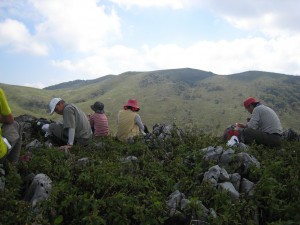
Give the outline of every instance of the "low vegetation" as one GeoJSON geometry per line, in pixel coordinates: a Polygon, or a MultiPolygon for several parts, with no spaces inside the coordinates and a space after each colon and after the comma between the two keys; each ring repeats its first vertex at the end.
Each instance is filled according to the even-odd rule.
{"type": "MultiPolygon", "coordinates": [[[[261,164],[260,170],[251,170],[250,177],[256,184],[254,197],[248,197],[241,195],[238,201],[232,202],[228,193],[220,191],[200,181],[199,175],[204,172],[203,155],[201,149],[211,146],[227,146],[221,139],[211,135],[193,131],[184,139],[173,138],[158,145],[146,144],[139,140],[132,144],[124,144],[117,141],[112,137],[96,140],[88,147],[73,147],[70,153],[60,151],[56,149],[44,148],[32,149],[32,159],[28,161],[22,161],[17,165],[5,164],[6,176],[6,187],[0,194],[0,224],[98,224],[124,225],[183,224],[210,224],[214,225],[235,224],[257,224],[256,217],[260,224],[284,225],[293,225],[300,224],[300,178],[300,142],[285,142],[282,148],[269,149],[261,146],[253,145],[248,148],[247,152],[255,157],[261,164]],[[52,191],[50,197],[45,201],[40,202],[33,211],[30,203],[23,200],[25,190],[23,178],[32,173],[36,174],[41,173],[47,174],[52,179],[52,191]],[[191,202],[187,208],[176,211],[171,217],[166,202],[169,195],[176,190],[182,191],[191,202]],[[195,203],[200,200],[206,208],[212,208],[216,213],[216,217],[210,216],[206,222],[192,222],[192,219],[201,218],[202,209],[195,203]],[[134,156],[138,159],[136,163],[127,163],[123,160],[129,156],[134,156]],[[187,165],[183,159],[193,156],[194,165],[187,165]],[[79,164],[77,160],[85,157],[89,159],[86,164],[79,164]]],[[[23,147],[22,155],[27,153],[23,147]]],[[[245,151],[243,148],[235,151],[245,151]]]]}

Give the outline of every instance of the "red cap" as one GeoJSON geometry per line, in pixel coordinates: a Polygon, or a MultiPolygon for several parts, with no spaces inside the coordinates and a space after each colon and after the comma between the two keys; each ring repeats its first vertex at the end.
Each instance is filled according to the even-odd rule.
{"type": "Polygon", "coordinates": [[[254,103],[258,103],[260,101],[252,97],[250,97],[248,98],[244,101],[244,107],[247,108],[252,104],[254,103]]]}

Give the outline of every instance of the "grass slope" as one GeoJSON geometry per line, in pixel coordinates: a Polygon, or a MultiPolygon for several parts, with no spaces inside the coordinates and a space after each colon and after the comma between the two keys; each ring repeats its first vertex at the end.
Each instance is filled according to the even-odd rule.
{"type": "Polygon", "coordinates": [[[208,72],[187,68],[182,69],[163,70],[144,72],[128,72],[115,76],[110,76],[106,79],[97,79],[74,85],[70,84],[54,90],[45,90],[1,84],[0,85],[6,92],[12,109],[15,115],[20,115],[26,113],[39,117],[58,119],[57,114],[51,117],[47,116],[48,103],[52,97],[61,97],[68,102],[75,103],[88,114],[93,112],[89,107],[96,101],[102,101],[105,105],[105,111],[109,120],[111,132],[116,133],[116,120],[118,112],[130,97],[138,99],[141,110],[140,114],[144,123],[150,128],[156,123],[175,123],[179,126],[198,127],[214,134],[221,134],[225,127],[236,122],[244,122],[249,115],[244,109],[242,105],[243,100],[249,96],[257,97],[277,112],[282,122],[284,129],[292,128],[299,132],[300,122],[298,118],[300,107],[300,77],[259,71],[248,71],[243,73],[228,75],[218,75],[208,72]]]}

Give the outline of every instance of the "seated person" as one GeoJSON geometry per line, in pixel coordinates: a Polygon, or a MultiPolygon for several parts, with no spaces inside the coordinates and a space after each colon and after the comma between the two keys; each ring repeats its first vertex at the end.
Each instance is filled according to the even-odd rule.
{"type": "Polygon", "coordinates": [[[145,135],[145,127],[142,122],[140,115],[137,113],[140,109],[138,105],[138,101],[134,99],[129,99],[127,103],[123,106],[123,109],[119,111],[117,121],[118,123],[116,136],[118,140],[125,142],[127,142],[136,137],[142,134],[145,135]]]}
{"type": "Polygon", "coordinates": [[[4,91],[0,87],[0,122],[2,125],[0,128],[0,162],[2,162],[6,159],[10,161],[10,162],[17,163],[19,159],[21,149],[22,141],[21,126],[15,121],[12,113],[6,98],[4,91]]]}
{"type": "Polygon", "coordinates": [[[258,100],[252,97],[248,97],[244,102],[244,106],[251,115],[246,124],[236,123],[236,128],[238,129],[241,140],[243,142],[246,144],[250,144],[253,142],[267,146],[272,147],[281,146],[281,136],[283,131],[280,120],[276,113],[270,108],[264,105],[258,100]]]}
{"type": "Polygon", "coordinates": [[[83,145],[87,145],[88,141],[92,136],[92,131],[87,117],[83,111],[79,109],[76,105],[72,104],[68,104],[60,98],[54,98],[50,101],[49,106],[50,110],[50,114],[56,113],[63,116],[63,120],[62,124],[51,123],[47,131],[49,135],[53,137],[60,142],[60,149],[67,149],[71,148],[74,144],[83,145]]]}
{"type": "Polygon", "coordinates": [[[90,106],[91,108],[95,113],[89,116],[89,119],[92,130],[95,137],[106,136],[108,136],[109,132],[109,129],[108,120],[104,112],[104,104],[101,102],[96,101],[93,105],[90,106]]]}

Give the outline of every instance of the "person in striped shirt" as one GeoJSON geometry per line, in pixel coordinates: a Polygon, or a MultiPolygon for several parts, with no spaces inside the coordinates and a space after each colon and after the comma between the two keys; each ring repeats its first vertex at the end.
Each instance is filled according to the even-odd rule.
{"type": "Polygon", "coordinates": [[[108,136],[109,134],[109,127],[108,120],[104,112],[104,104],[101,102],[97,101],[92,105],[90,106],[91,108],[95,113],[89,116],[89,119],[91,127],[93,132],[93,136],[95,137],[108,136]]]}

